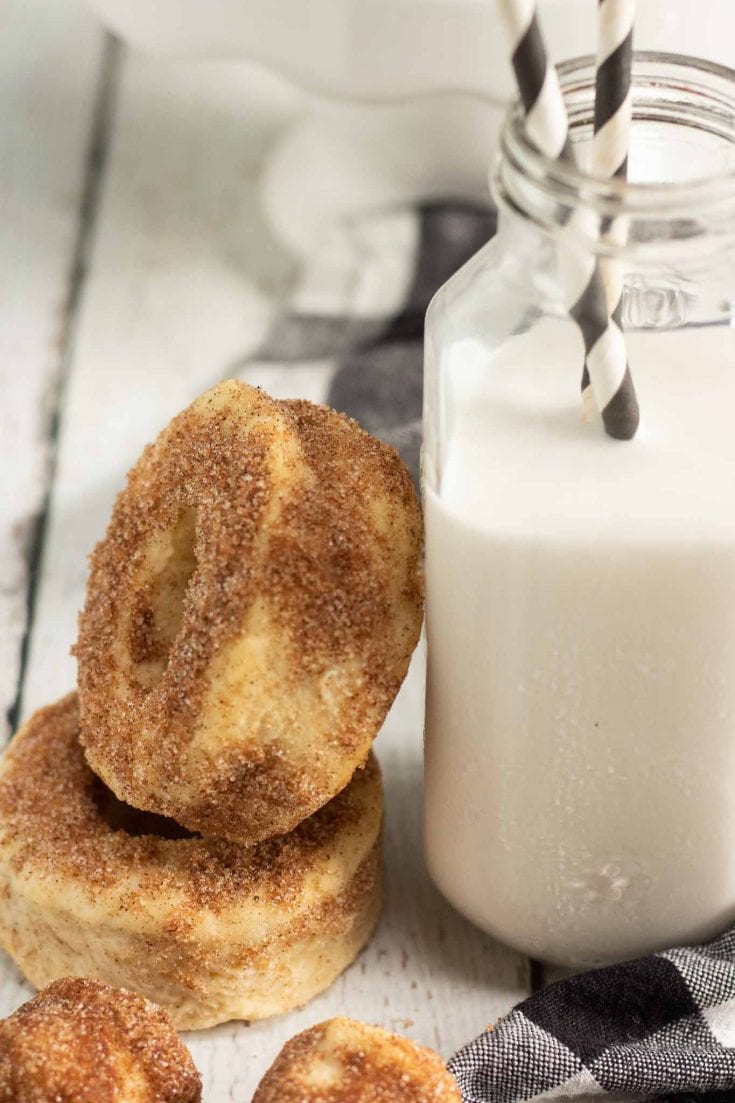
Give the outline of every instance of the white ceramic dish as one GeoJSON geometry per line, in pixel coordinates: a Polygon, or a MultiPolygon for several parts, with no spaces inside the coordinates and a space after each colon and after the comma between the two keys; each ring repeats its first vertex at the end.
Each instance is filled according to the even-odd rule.
{"type": "MultiPolygon", "coordinates": [[[[204,59],[239,58],[268,67],[301,88],[330,95],[320,102],[304,97],[304,110],[275,146],[264,173],[261,190],[263,208],[275,233],[294,253],[304,255],[313,250],[330,221],[375,204],[409,202],[447,195],[484,200],[486,171],[513,86],[495,0],[155,0],[87,0],[106,25],[135,47],[158,55],[204,59]]],[[[735,4],[730,0],[708,0],[703,6],[688,0],[639,0],[636,43],[639,48],[684,52],[735,65],[735,4]]],[[[588,53],[595,47],[595,0],[538,0],[544,29],[554,60],[588,53]]]]}
{"type": "MultiPolygon", "coordinates": [[[[303,87],[361,99],[394,98],[426,91],[462,90],[501,100],[510,94],[511,84],[496,7],[498,0],[205,0],[88,0],[101,19],[128,41],[145,50],[177,56],[248,58],[276,70],[303,87]]],[[[735,58],[735,7],[730,0],[707,0],[703,5],[687,0],[640,0],[635,42],[638,48],[686,52],[731,64],[735,58]]],[[[588,53],[593,49],[596,5],[588,0],[540,0],[540,13],[554,60],[588,53]]]]}

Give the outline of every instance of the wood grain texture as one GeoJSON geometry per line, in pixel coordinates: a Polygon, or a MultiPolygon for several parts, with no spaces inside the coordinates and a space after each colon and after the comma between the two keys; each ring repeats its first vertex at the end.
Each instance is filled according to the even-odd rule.
{"type": "Polygon", "coordinates": [[[52,499],[44,568],[39,585],[37,622],[31,643],[24,697],[24,712],[63,692],[74,682],[75,670],[68,652],[73,641],[90,550],[103,534],[114,496],[144,444],[177,412],[259,342],[290,274],[290,264],[271,240],[256,209],[257,166],[281,118],[291,110],[291,95],[276,82],[259,81],[252,95],[239,65],[179,65],[128,54],[123,61],[106,173],[76,331],[58,450],[58,475],[52,499]]]}
{"type": "Polygon", "coordinates": [[[13,713],[29,602],[29,575],[47,490],[52,448],[52,431],[69,327],[82,229],[90,141],[104,62],[104,36],[91,17],[71,0],[5,0],[0,50],[0,264],[2,271],[2,324],[0,330],[0,529],[0,744],[7,734],[6,716],[13,713]]]}
{"type": "MultiPolygon", "coordinates": [[[[183,65],[126,55],[122,63],[105,172],[70,354],[53,489],[23,698],[25,713],[68,690],[76,674],[68,649],[73,640],[86,577],[86,556],[103,531],[114,495],[140,449],[175,412],[211,383],[232,373],[259,341],[290,284],[291,266],[263,223],[256,200],[259,172],[273,138],[298,107],[293,94],[265,75],[235,65],[183,65]]],[[[527,962],[474,930],[441,900],[425,874],[421,852],[421,746],[424,660],[420,653],[376,746],[386,778],[388,891],[386,912],[373,943],[332,989],[298,1013],[256,1025],[232,1024],[188,1038],[204,1078],[206,1103],[247,1103],[259,1079],[285,1039],[310,1024],[340,1012],[382,1024],[449,1053],[505,1011],[528,991],[527,962]]],[[[323,399],[330,373],[317,362],[294,373],[260,364],[241,374],[279,394],[323,399]]],[[[0,960],[0,1015],[8,1012],[30,993],[6,957],[0,960]]]]}

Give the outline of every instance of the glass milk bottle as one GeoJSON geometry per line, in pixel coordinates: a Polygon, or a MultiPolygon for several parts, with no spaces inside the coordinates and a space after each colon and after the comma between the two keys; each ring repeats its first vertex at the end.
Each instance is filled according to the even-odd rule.
{"type": "MultiPolygon", "coordinates": [[[[629,183],[603,181],[539,156],[526,140],[519,108],[508,117],[492,188],[500,211],[498,235],[440,290],[428,311],[426,348],[424,481],[427,569],[426,845],[430,871],[441,891],[466,916],[498,938],[535,957],[573,965],[599,964],[711,936],[735,921],[735,120],[735,73],[696,60],[666,55],[636,55],[629,183]],[[582,336],[565,311],[562,273],[571,256],[592,250],[616,264],[625,281],[624,312],[629,359],[641,409],[641,427],[633,441],[612,441],[581,404],[582,336]],[[618,244],[601,243],[594,229],[613,220],[618,244]]],[[[589,153],[594,95],[594,72],[588,61],[566,64],[562,79],[579,163],[589,153]]]]}

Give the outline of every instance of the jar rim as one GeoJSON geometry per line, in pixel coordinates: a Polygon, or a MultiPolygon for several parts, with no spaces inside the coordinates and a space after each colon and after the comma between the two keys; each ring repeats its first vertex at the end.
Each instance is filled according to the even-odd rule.
{"type": "MultiPolygon", "coordinates": [[[[655,101],[635,95],[644,88],[655,89],[657,95],[678,97],[680,106],[691,110],[691,125],[722,137],[733,145],[733,165],[717,172],[678,181],[630,181],[600,176],[581,167],[574,160],[553,160],[539,151],[528,136],[522,104],[516,99],[507,113],[500,144],[501,160],[506,160],[528,180],[572,204],[576,201],[595,210],[601,217],[674,218],[698,210],[735,204],[735,70],[714,62],[677,53],[635,51],[633,69],[633,119],[672,122],[672,106],[677,100],[660,101],[657,115],[655,101]]],[[[589,123],[593,99],[595,59],[589,55],[564,61],[557,67],[570,121],[570,133],[589,123]]],[[[493,178],[493,192],[498,190],[498,171],[493,178]]]]}

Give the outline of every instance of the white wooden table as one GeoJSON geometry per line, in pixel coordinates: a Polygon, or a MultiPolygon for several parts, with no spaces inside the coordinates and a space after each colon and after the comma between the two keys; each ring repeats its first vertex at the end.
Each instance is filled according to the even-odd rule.
{"type": "MultiPolygon", "coordinates": [[[[73,686],[75,671],[69,652],[85,584],[86,556],[104,529],[112,498],[141,448],[169,418],[258,343],[288,285],[293,263],[271,239],[259,212],[254,193],[265,152],[284,123],[299,109],[299,97],[268,75],[238,64],[173,63],[136,56],[110,41],[76,0],[5,0],[3,33],[0,37],[0,304],[0,694],[9,732],[16,722],[73,686]]],[[[448,1055],[525,995],[541,971],[473,929],[442,901],[424,874],[420,839],[421,795],[422,658],[420,654],[377,745],[387,782],[388,903],[373,944],[330,990],[298,1013],[248,1027],[235,1023],[187,1037],[204,1077],[206,1103],[249,1102],[256,1083],[286,1038],[331,1014],[346,1013],[404,1032],[448,1055]]],[[[0,954],[0,1016],[8,1013],[32,993],[9,960],[0,954]]],[[[298,386],[313,398],[317,382],[298,376],[298,386]]]]}

